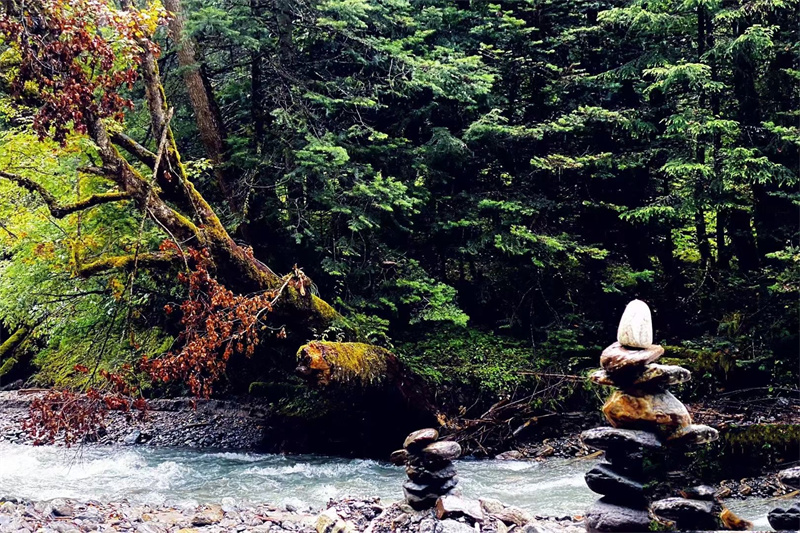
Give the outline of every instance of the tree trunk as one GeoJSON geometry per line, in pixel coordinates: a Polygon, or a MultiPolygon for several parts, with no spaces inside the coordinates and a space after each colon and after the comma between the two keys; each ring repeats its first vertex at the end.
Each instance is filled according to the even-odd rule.
{"type": "Polygon", "coordinates": [[[739,267],[742,271],[747,272],[757,269],[759,267],[760,259],[751,223],[751,217],[749,212],[741,208],[737,208],[730,211],[729,222],[729,234],[734,252],[738,260],[739,267]]]}
{"type": "Polygon", "coordinates": [[[227,174],[227,159],[224,126],[197,60],[194,40],[184,34],[184,19],[180,0],[164,0],[164,7],[173,14],[169,21],[170,33],[177,46],[177,55],[188,94],[194,113],[201,141],[209,158],[213,163],[215,177],[232,211],[239,213],[241,207],[234,194],[232,179],[227,174]]]}
{"type": "Polygon", "coordinates": [[[717,267],[722,270],[729,268],[730,254],[726,242],[725,230],[728,223],[728,211],[724,208],[718,208],[716,216],[716,227],[717,267]]]}

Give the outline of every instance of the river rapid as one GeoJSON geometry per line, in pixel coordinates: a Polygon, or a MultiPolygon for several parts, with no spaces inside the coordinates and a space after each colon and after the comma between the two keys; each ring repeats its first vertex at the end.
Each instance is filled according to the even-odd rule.
{"type": "MultiPolygon", "coordinates": [[[[80,500],[117,501],[125,499],[133,503],[191,506],[206,503],[232,503],[246,505],[266,502],[303,508],[321,509],[329,500],[344,497],[379,497],[386,502],[402,500],[401,486],[406,477],[402,468],[378,461],[302,455],[290,456],[265,454],[202,451],[172,448],[123,447],[88,447],[68,449],[53,447],[37,447],[0,443],[0,496],[37,500],[68,498],[80,500]]],[[[466,496],[498,499],[541,516],[580,515],[598,497],[585,486],[583,475],[592,465],[592,460],[578,459],[568,460],[552,459],[542,463],[531,461],[461,460],[456,462],[461,488],[466,496]]],[[[761,499],[744,500],[726,500],[726,505],[743,517],[755,522],[757,529],[767,529],[766,512],[780,503],[761,499]]]]}

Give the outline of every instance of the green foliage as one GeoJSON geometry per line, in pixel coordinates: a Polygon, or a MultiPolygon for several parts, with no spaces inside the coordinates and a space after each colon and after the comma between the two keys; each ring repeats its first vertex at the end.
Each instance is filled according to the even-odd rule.
{"type": "Polygon", "coordinates": [[[497,398],[509,394],[522,384],[533,381],[531,377],[526,374],[546,367],[551,361],[535,357],[532,349],[515,340],[481,332],[473,329],[460,330],[446,329],[441,332],[429,335],[421,341],[404,343],[398,346],[398,356],[413,370],[427,379],[432,385],[454,388],[470,388],[497,398]]]}
{"type": "MultiPolygon", "coordinates": [[[[474,387],[492,395],[531,385],[518,371],[537,369],[546,361],[574,372],[596,364],[597,349],[611,341],[621,307],[634,296],[647,300],[655,311],[657,337],[697,352],[705,390],[741,384],[746,370],[762,381],[789,382],[796,377],[799,273],[797,220],[800,141],[795,0],[732,1],[697,0],[456,3],[433,0],[327,0],[309,3],[284,0],[273,4],[185,0],[187,36],[194,39],[201,70],[225,125],[229,175],[244,208],[235,214],[223,197],[199,138],[191,104],[169,48],[165,55],[166,91],[176,109],[173,126],[193,182],[240,239],[249,241],[257,257],[280,274],[298,263],[315,282],[315,290],[346,313],[346,318],[318,336],[331,340],[350,336],[401,350],[406,361],[436,383],[474,387]],[[706,356],[727,350],[726,369],[706,356]]],[[[38,197],[0,179],[0,319],[7,329],[32,325],[42,380],[66,380],[73,353],[94,351],[105,330],[104,364],[111,366],[143,351],[163,349],[176,331],[160,307],[177,296],[174,284],[155,270],[82,279],[74,275],[80,265],[109,253],[128,253],[142,242],[152,249],[161,237],[130,204],[108,204],[57,221],[48,216],[38,197]],[[52,303],[45,294],[87,294],[52,303]]],[[[64,148],[38,142],[17,115],[3,118],[0,169],[15,170],[43,184],[63,203],[106,190],[81,168],[94,164],[72,148],[87,140],[73,137],[64,148]]],[[[126,131],[153,149],[139,85],[129,93],[139,107],[126,116],[126,131]]],[[[25,114],[0,99],[0,112],[25,114]]]]}

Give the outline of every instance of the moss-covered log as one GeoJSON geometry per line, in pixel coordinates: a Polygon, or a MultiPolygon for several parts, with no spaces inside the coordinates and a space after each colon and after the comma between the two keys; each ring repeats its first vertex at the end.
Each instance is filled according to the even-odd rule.
{"type": "Polygon", "coordinates": [[[298,363],[297,372],[311,382],[321,386],[325,386],[335,383],[371,387],[385,384],[394,380],[400,373],[402,366],[394,354],[384,348],[363,343],[314,341],[301,347],[297,353],[298,363]]]}
{"type": "Polygon", "coordinates": [[[296,371],[309,382],[322,388],[356,388],[375,391],[381,389],[391,394],[398,393],[407,406],[424,413],[434,414],[438,411],[434,404],[428,387],[422,378],[412,372],[388,349],[364,343],[344,342],[313,341],[299,348],[297,354],[298,365],[296,371]]]}

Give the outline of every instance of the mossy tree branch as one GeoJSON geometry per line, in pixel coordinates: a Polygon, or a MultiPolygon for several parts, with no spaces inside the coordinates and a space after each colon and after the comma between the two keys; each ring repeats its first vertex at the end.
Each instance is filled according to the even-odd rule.
{"type": "Polygon", "coordinates": [[[62,204],[43,186],[35,181],[23,176],[5,171],[0,171],[0,177],[12,182],[21,187],[31,192],[37,193],[47,206],[51,215],[56,218],[63,218],[67,215],[99,205],[107,203],[129,200],[131,197],[128,193],[119,191],[94,194],[85,199],[69,204],[62,204]]]}
{"type": "Polygon", "coordinates": [[[77,271],[78,275],[82,277],[88,277],[102,273],[111,270],[121,270],[133,268],[135,265],[141,267],[162,267],[170,265],[176,262],[180,257],[180,253],[170,252],[148,252],[144,253],[118,256],[105,257],[79,267],[77,271]]]}
{"type": "MultiPolygon", "coordinates": [[[[25,339],[29,333],[29,329],[23,326],[17,329],[9,338],[0,345],[0,358],[9,353],[12,353],[25,339]]],[[[0,367],[0,377],[10,372],[14,366],[18,363],[18,358],[11,355],[0,367]]]]}

